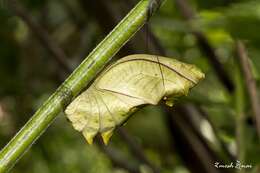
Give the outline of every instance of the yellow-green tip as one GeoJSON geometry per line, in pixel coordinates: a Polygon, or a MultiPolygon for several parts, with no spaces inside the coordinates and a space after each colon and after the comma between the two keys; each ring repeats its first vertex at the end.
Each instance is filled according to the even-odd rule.
{"type": "Polygon", "coordinates": [[[97,132],[84,130],[83,133],[83,134],[85,138],[88,143],[88,144],[92,145],[93,143],[93,138],[95,137],[96,133],[97,132]]]}
{"type": "Polygon", "coordinates": [[[112,130],[109,130],[105,132],[101,133],[102,138],[105,145],[107,145],[110,139],[113,134],[113,130],[115,129],[110,129],[112,130]]]}

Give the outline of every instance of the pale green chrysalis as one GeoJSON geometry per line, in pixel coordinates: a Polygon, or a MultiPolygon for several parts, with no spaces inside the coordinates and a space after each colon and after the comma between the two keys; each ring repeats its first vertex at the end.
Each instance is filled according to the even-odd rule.
{"type": "Polygon", "coordinates": [[[183,63],[174,59],[154,55],[136,54],[122,58],[104,70],[88,89],[82,93],[66,108],[65,113],[75,129],[82,132],[88,143],[92,145],[93,139],[98,132],[101,133],[104,143],[107,144],[116,126],[122,125],[136,109],[138,106],[148,104],[156,105],[162,100],[169,106],[173,106],[173,99],[188,94],[189,89],[196,85],[200,80],[204,79],[204,75],[199,69],[193,65],[183,63]]]}

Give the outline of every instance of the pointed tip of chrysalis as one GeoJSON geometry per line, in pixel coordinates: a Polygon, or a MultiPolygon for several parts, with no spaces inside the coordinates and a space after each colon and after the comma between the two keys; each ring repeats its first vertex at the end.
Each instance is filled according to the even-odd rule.
{"type": "Polygon", "coordinates": [[[84,129],[83,134],[88,144],[92,145],[93,143],[93,139],[97,133],[98,132],[93,131],[89,131],[85,130],[84,129]]]}
{"type": "Polygon", "coordinates": [[[114,128],[112,129],[102,133],[101,134],[104,144],[107,145],[110,139],[113,134],[113,132],[114,128]]]}

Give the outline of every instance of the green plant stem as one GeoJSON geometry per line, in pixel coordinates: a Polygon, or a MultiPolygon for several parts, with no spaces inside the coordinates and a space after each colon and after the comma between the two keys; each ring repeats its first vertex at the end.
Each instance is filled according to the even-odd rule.
{"type": "Polygon", "coordinates": [[[61,111],[70,103],[72,99],[76,97],[82,89],[86,87],[87,85],[104,66],[135,33],[143,26],[154,10],[159,8],[160,3],[153,3],[157,0],[141,0],[128,14],[111,32],[87,57],[79,66],[54,93],[38,110],[32,117],[7,145],[2,150],[0,153],[0,173],[3,173],[9,170],[22,155],[44,131],[48,127],[61,111]]]}

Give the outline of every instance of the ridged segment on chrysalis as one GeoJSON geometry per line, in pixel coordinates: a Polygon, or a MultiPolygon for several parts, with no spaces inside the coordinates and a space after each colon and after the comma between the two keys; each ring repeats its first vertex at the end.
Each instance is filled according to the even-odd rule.
{"type": "Polygon", "coordinates": [[[97,133],[101,133],[104,143],[107,144],[113,133],[114,127],[124,124],[132,113],[136,111],[139,106],[149,104],[156,105],[162,100],[169,106],[173,106],[173,101],[178,97],[187,95],[190,89],[195,86],[198,82],[204,78],[204,75],[196,66],[180,62],[174,59],[153,55],[138,54],[136,55],[132,55],[122,58],[104,70],[88,89],[82,93],[67,107],[65,111],[74,128],[79,131],[81,131],[89,144],[93,144],[93,139],[97,133]]]}

